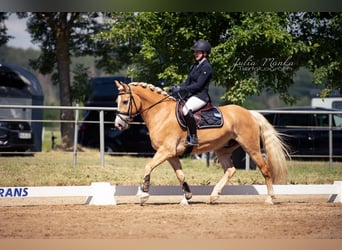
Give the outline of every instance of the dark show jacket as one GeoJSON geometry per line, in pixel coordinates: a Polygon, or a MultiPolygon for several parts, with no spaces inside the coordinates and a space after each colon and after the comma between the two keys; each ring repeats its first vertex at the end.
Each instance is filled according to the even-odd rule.
{"type": "Polygon", "coordinates": [[[189,75],[187,79],[184,83],[180,85],[180,90],[185,90],[189,92],[188,97],[193,96],[195,96],[206,102],[208,102],[210,99],[208,92],[209,92],[209,85],[212,75],[212,69],[211,65],[207,59],[199,63],[200,64],[196,63],[195,64],[191,66],[191,69],[189,75]]]}

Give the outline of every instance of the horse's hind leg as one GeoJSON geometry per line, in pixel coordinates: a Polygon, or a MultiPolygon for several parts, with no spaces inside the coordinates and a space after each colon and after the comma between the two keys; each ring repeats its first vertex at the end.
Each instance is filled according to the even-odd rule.
{"type": "Polygon", "coordinates": [[[219,199],[219,196],[222,191],[223,188],[230,178],[235,174],[236,170],[232,163],[231,156],[232,153],[229,149],[229,151],[226,149],[222,149],[215,152],[219,161],[221,164],[224,170],[224,174],[220,181],[216,184],[210,196],[210,203],[214,203],[215,201],[219,199]]]}
{"type": "Polygon", "coordinates": [[[260,170],[262,174],[265,179],[265,183],[267,188],[268,194],[267,199],[266,197],[265,203],[272,204],[273,204],[274,192],[273,187],[272,176],[271,178],[272,173],[270,168],[266,161],[262,155],[260,151],[255,151],[253,152],[249,152],[250,156],[260,170]]]}
{"type": "Polygon", "coordinates": [[[190,200],[192,198],[192,194],[190,188],[188,184],[185,180],[185,176],[183,171],[182,168],[180,161],[178,157],[174,157],[167,160],[169,161],[169,162],[173,168],[180,183],[182,187],[183,193],[184,191],[184,196],[186,200],[190,200]]]}
{"type": "Polygon", "coordinates": [[[272,180],[272,172],[270,167],[267,163],[265,159],[262,154],[260,144],[260,135],[259,131],[260,131],[259,127],[255,124],[251,122],[250,127],[239,127],[239,131],[238,136],[236,139],[242,147],[244,151],[248,153],[251,158],[258,167],[262,174],[265,179],[265,183],[267,187],[268,196],[265,202],[271,204],[273,204],[272,200],[274,197],[273,185],[272,180]],[[253,132],[250,131],[255,131],[253,132]]]}
{"type": "Polygon", "coordinates": [[[273,200],[275,197],[273,188],[273,184],[271,176],[271,170],[269,166],[264,159],[260,153],[258,157],[260,159],[261,157],[261,160],[255,161],[260,170],[265,179],[265,182],[267,187],[268,195],[264,203],[273,204],[273,200]],[[259,163],[260,162],[262,163],[259,163]]]}

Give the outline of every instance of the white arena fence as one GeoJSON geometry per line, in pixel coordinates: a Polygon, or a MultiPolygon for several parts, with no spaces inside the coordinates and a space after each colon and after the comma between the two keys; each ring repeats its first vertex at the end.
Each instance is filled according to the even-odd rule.
{"type": "MultiPolygon", "coordinates": [[[[77,151],[78,131],[79,115],[79,111],[91,110],[95,110],[99,111],[99,126],[100,148],[100,165],[104,167],[105,161],[104,157],[105,153],[104,136],[104,111],[112,111],[117,109],[114,107],[81,107],[77,105],[75,106],[49,106],[27,105],[0,105],[0,109],[34,109],[49,110],[47,109],[56,110],[74,110],[75,114],[75,121],[67,120],[45,120],[47,119],[39,120],[24,120],[32,123],[32,122],[69,123],[74,123],[74,135],[73,158],[73,162],[75,166],[77,163],[77,151]]],[[[309,113],[322,114],[327,114],[330,116],[329,123],[329,145],[327,145],[329,148],[329,155],[326,156],[329,160],[329,166],[331,167],[333,164],[333,159],[332,136],[333,128],[331,124],[331,114],[342,114],[342,111],[302,111],[298,110],[294,111],[284,110],[254,110],[263,113],[301,113],[305,114],[309,113]]],[[[250,155],[246,154],[245,168],[246,170],[250,169],[250,163],[249,156],[250,155]]],[[[297,156],[292,156],[293,158],[302,156],[297,156]]],[[[342,156],[335,156],[334,157],[342,157],[342,156]]],[[[309,157],[315,157],[314,155],[309,157]]]]}
{"type": "MultiPolygon", "coordinates": [[[[86,197],[85,205],[117,205],[115,196],[131,196],[136,194],[138,190],[138,186],[114,186],[107,182],[94,182],[89,186],[52,186],[30,187],[0,187],[0,205],[2,199],[25,198],[42,198],[65,197],[86,197]]],[[[274,185],[274,190],[276,195],[329,195],[328,202],[342,202],[342,181],[336,181],[332,184],[304,185],[274,185]]],[[[266,185],[226,185],[222,191],[221,195],[266,195],[267,193],[266,185]]],[[[181,187],[177,186],[150,186],[150,195],[169,196],[173,196],[182,195],[181,187]]],[[[214,186],[211,185],[203,186],[191,186],[191,188],[193,195],[210,195],[211,192],[214,186]]]]}

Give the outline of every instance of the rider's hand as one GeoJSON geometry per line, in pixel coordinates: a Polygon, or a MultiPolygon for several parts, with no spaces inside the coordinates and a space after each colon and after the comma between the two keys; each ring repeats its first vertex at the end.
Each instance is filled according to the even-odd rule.
{"type": "Polygon", "coordinates": [[[170,89],[170,93],[174,94],[178,93],[181,89],[180,86],[171,86],[170,89]]]}

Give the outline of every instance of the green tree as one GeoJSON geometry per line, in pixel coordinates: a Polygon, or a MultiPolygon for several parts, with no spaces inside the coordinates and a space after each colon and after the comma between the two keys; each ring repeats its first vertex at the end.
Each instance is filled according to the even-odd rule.
{"type": "Polygon", "coordinates": [[[315,49],[310,50],[310,55],[308,59],[308,66],[313,73],[314,77],[313,82],[322,88],[320,95],[322,97],[326,97],[334,91],[342,93],[342,13],[299,13],[296,17],[301,29],[301,30],[295,34],[302,40],[309,44],[315,49]]]}
{"type": "MultiPolygon", "coordinates": [[[[219,42],[218,37],[225,31],[227,24],[225,14],[219,13],[210,13],[204,12],[200,13],[172,12],[143,12],[141,13],[113,13],[112,17],[114,21],[111,30],[107,32],[103,32],[96,38],[102,41],[104,40],[111,44],[116,53],[120,53],[120,57],[126,59],[121,61],[121,67],[127,67],[138,75],[138,79],[155,83],[160,79],[166,80],[172,83],[177,83],[184,79],[193,60],[190,48],[198,37],[208,39],[215,47],[219,42]]],[[[112,67],[111,63],[106,62],[106,57],[101,65],[108,65],[107,70],[112,67]]]]}
{"type": "Polygon", "coordinates": [[[213,54],[212,58],[213,66],[216,70],[216,74],[215,78],[218,84],[226,87],[226,92],[224,97],[227,101],[240,104],[246,100],[248,96],[260,94],[263,89],[272,91],[279,94],[281,98],[287,103],[291,103],[295,100],[288,93],[288,88],[293,82],[294,73],[306,62],[302,58],[309,51],[309,47],[304,43],[293,36],[287,29],[289,13],[264,13],[254,12],[252,13],[243,13],[235,20],[232,28],[226,31],[226,36],[222,42],[213,49],[213,54]]]}
{"type": "MultiPolygon", "coordinates": [[[[316,82],[324,83],[323,87],[329,87],[328,81],[336,82],[340,78],[341,70],[341,14],[253,12],[243,13],[226,13],[214,12],[206,13],[145,12],[141,13],[115,13],[115,20],[110,31],[102,33],[98,38],[112,44],[114,50],[121,50],[126,57],[123,67],[133,66],[136,78],[155,83],[161,78],[172,84],[176,84],[184,80],[193,59],[190,48],[197,39],[207,39],[213,47],[212,54],[210,58],[214,69],[214,81],[219,85],[225,88],[226,92],[223,98],[225,102],[242,104],[250,95],[260,94],[262,90],[271,91],[278,94],[287,104],[295,101],[294,97],[289,94],[288,89],[293,83],[294,74],[302,67],[309,67],[313,70],[316,82]],[[331,48],[338,45],[337,51],[331,48]]],[[[102,65],[106,64],[103,60],[102,65]]]]}
{"type": "Polygon", "coordinates": [[[7,34],[7,28],[5,24],[5,21],[8,19],[9,15],[7,12],[0,12],[0,46],[6,44],[10,38],[13,38],[7,34]]]}
{"type": "Polygon", "coordinates": [[[71,90],[72,98],[72,100],[74,100],[79,104],[84,104],[86,101],[89,95],[90,89],[88,68],[87,68],[82,64],[77,64],[76,63],[75,68],[73,71],[74,75],[73,82],[71,90]]]}
{"type": "MultiPolygon", "coordinates": [[[[47,74],[52,73],[52,79],[55,84],[58,84],[60,91],[60,104],[63,106],[72,106],[71,81],[71,71],[70,67],[71,61],[71,56],[78,56],[86,54],[93,54],[99,44],[95,44],[91,38],[93,34],[98,32],[106,27],[100,20],[101,14],[93,12],[91,13],[67,12],[36,12],[34,13],[17,13],[21,17],[28,17],[27,27],[34,43],[38,43],[41,49],[41,55],[36,59],[31,61],[32,68],[39,70],[43,74],[47,74]]],[[[61,131],[63,146],[67,148],[71,146],[73,142],[73,123],[65,122],[61,122],[61,131]]],[[[60,115],[60,120],[73,120],[73,110],[61,110],[60,115]]]]}
{"type": "Polygon", "coordinates": [[[299,67],[305,64],[304,55],[309,52],[310,46],[306,44],[289,32],[287,28],[290,20],[290,13],[261,13],[257,12],[239,13],[229,13],[211,12],[205,13],[145,12],[143,13],[123,13],[117,18],[110,31],[102,33],[100,38],[111,42],[113,47],[128,46],[135,48],[130,53],[128,62],[133,63],[141,79],[154,82],[161,78],[172,84],[178,83],[184,80],[188,72],[188,68],[192,63],[193,57],[189,49],[197,39],[205,39],[209,41],[213,48],[210,59],[214,69],[214,81],[219,85],[225,87],[226,91],[224,98],[227,102],[237,103],[241,104],[248,96],[259,93],[263,89],[268,89],[278,93],[287,102],[294,101],[287,92],[287,88],[293,83],[293,75],[299,67]]]}

